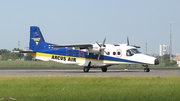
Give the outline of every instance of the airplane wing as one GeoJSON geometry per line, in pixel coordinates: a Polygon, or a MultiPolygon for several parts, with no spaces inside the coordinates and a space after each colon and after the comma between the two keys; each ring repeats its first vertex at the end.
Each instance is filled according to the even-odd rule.
{"type": "Polygon", "coordinates": [[[72,45],[61,45],[49,46],[55,48],[68,47],[77,47],[81,49],[85,49],[92,48],[94,46],[91,44],[76,44],[72,45]]]}

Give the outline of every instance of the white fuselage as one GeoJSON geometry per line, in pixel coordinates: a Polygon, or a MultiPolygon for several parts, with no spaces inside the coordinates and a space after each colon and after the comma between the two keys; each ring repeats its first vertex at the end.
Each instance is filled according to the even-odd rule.
{"type": "MultiPolygon", "coordinates": [[[[141,65],[148,64],[154,64],[154,62],[156,58],[140,53],[132,53],[131,51],[131,55],[127,55],[127,50],[129,50],[133,49],[137,50],[136,48],[131,46],[127,46],[126,44],[115,44],[117,45],[111,44],[107,44],[101,52],[100,59],[97,58],[97,54],[99,53],[99,49],[100,49],[97,44],[93,44],[93,48],[87,49],[83,49],[79,50],[79,51],[83,52],[84,56],[81,57],[78,52],[78,56],[74,56],[66,54],[62,55],[54,54],[50,54],[37,52],[35,56],[36,58],[44,61],[53,61],[66,64],[76,64],[80,66],[87,66],[90,61],[91,61],[91,66],[93,67],[97,67],[109,65],[124,64],[143,64],[141,65]],[[91,54],[91,58],[90,56],[91,54]]],[[[72,50],[77,50],[74,48],[70,49],[66,48],[68,49],[65,51],[72,50]]]]}

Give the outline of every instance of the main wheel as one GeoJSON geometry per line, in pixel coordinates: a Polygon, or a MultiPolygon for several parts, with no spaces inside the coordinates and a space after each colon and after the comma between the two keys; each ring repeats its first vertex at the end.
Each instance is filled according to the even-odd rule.
{"type": "Polygon", "coordinates": [[[146,67],[145,69],[144,67],[144,72],[150,72],[150,69],[146,67]]]}
{"type": "Polygon", "coordinates": [[[83,70],[85,72],[89,72],[89,68],[88,67],[84,67],[83,70]]]}
{"type": "Polygon", "coordinates": [[[107,71],[107,67],[102,67],[101,70],[102,68],[102,72],[106,72],[107,71]]]}

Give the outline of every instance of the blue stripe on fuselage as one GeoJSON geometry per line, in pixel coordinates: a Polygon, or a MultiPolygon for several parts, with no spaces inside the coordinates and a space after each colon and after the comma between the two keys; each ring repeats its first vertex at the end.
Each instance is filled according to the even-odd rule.
{"type": "MultiPolygon", "coordinates": [[[[77,57],[79,57],[92,59],[96,59],[98,58],[98,54],[91,53],[87,54],[88,53],[80,50],[72,50],[65,48],[60,48],[56,50],[52,48],[53,49],[42,50],[36,51],[39,52],[51,54],[58,55],[68,56],[77,57]]],[[[144,64],[144,63],[136,61],[129,60],[120,58],[112,57],[106,55],[105,57],[105,55],[101,55],[100,58],[100,60],[106,60],[120,62],[128,62],[133,63],[144,64]]]]}

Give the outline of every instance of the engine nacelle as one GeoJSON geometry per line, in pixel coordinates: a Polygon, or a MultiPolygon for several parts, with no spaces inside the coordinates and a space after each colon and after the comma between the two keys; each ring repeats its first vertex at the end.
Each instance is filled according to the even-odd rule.
{"type": "Polygon", "coordinates": [[[94,48],[90,48],[89,51],[89,52],[98,53],[99,53],[100,47],[92,47],[94,48]]]}

